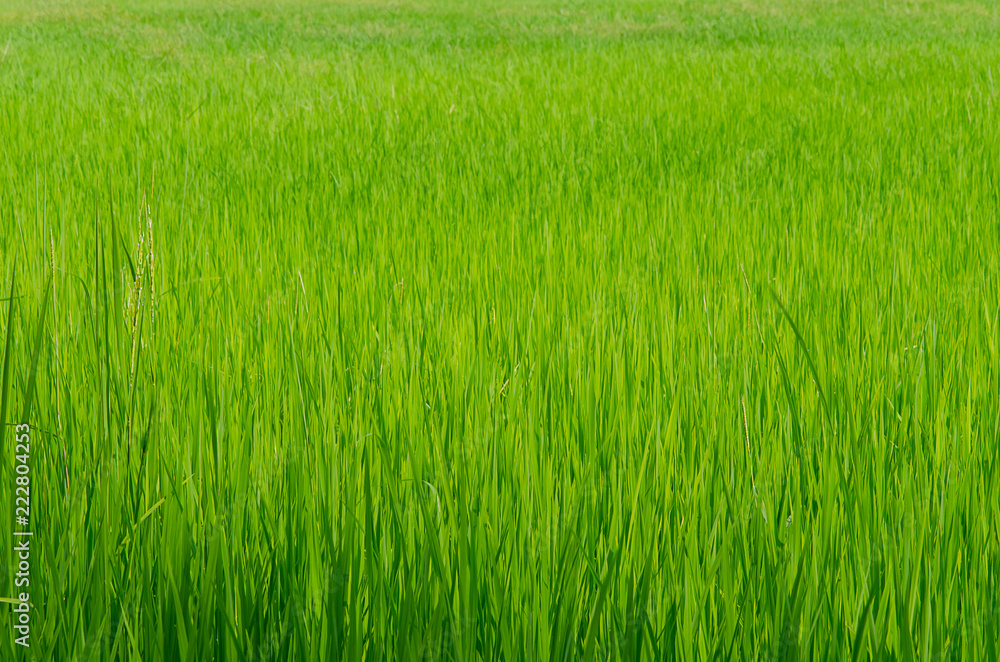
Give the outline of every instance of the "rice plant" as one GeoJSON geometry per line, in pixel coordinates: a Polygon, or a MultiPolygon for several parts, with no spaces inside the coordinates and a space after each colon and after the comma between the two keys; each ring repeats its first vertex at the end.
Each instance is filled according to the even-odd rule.
{"type": "Polygon", "coordinates": [[[596,0],[382,1],[140,0],[0,1],[0,594],[0,655],[23,660],[283,660],[996,659],[1000,628],[1000,358],[1000,93],[1000,5],[995,3],[596,0]],[[16,519],[16,477],[30,461],[30,525],[16,519]],[[19,586],[18,532],[31,527],[30,586],[19,586]],[[17,643],[19,593],[30,588],[30,647],[17,643]],[[30,426],[30,458],[16,459],[20,424],[30,426]]]}

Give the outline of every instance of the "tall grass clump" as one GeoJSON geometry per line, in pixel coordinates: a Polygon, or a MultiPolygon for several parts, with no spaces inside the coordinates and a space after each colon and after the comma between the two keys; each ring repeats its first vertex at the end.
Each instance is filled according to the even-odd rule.
{"type": "Polygon", "coordinates": [[[4,659],[157,660],[996,659],[1000,628],[1000,359],[1000,111],[1000,11],[994,2],[603,2],[289,3],[85,2],[0,3],[0,449],[0,598],[14,598],[13,424],[32,425],[32,648],[15,646],[10,607],[0,604],[0,650],[4,659]]]}

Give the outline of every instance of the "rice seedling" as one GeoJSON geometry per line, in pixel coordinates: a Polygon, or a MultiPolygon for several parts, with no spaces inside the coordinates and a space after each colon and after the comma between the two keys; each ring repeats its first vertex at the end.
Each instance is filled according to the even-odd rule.
{"type": "Polygon", "coordinates": [[[0,315],[0,472],[0,644],[4,659],[356,660],[797,659],[996,659],[1000,609],[1000,386],[1000,179],[1000,8],[994,2],[610,2],[264,2],[3,0],[0,16],[0,315]],[[18,559],[13,545],[30,526],[30,648],[15,643],[18,559]],[[31,524],[16,520],[15,425],[30,425],[31,524]]]}

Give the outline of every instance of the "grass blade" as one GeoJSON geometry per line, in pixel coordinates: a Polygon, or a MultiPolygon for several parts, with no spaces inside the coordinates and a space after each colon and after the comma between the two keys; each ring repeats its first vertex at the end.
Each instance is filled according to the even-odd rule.
{"type": "Polygon", "coordinates": [[[586,634],[583,659],[588,661],[593,659],[601,615],[612,583],[617,571],[617,558],[613,551],[610,556],[607,570],[596,600],[586,634]]]}
{"type": "Polygon", "coordinates": [[[16,277],[16,259],[15,259],[9,295],[8,306],[6,335],[2,369],[2,385],[0,385],[0,435],[4,434],[6,427],[6,418],[9,401],[10,381],[11,348],[13,332],[14,292],[16,277]]]}
{"type": "Polygon", "coordinates": [[[31,358],[31,364],[25,394],[22,422],[29,423],[35,394],[38,363],[49,302],[51,295],[51,288],[52,274],[50,273],[44,288],[45,293],[35,329],[31,358]]]}

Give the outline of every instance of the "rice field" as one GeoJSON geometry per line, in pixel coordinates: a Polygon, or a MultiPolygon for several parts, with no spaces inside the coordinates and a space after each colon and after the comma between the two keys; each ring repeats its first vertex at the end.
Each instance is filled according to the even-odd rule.
{"type": "Polygon", "coordinates": [[[854,0],[605,0],[99,1],[0,1],[0,598],[0,658],[15,660],[943,660],[997,660],[1000,637],[1000,3],[990,1],[854,0]],[[30,481],[30,516],[16,490],[30,481]]]}

